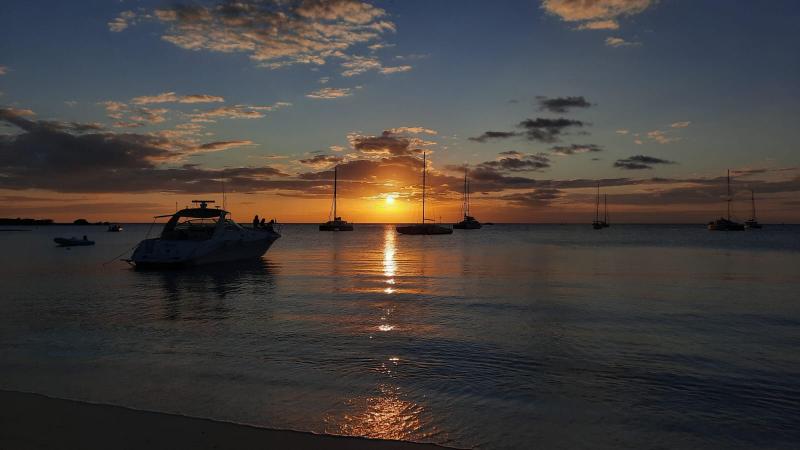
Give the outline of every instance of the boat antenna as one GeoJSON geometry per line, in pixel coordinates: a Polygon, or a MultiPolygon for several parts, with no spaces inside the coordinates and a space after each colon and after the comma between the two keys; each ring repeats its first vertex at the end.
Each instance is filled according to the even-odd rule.
{"type": "Polygon", "coordinates": [[[226,198],[225,185],[225,181],[223,178],[221,182],[222,184],[222,209],[226,209],[226,198]]]}

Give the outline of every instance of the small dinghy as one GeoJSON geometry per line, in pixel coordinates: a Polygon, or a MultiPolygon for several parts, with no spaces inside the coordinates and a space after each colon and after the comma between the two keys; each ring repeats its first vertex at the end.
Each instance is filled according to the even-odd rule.
{"type": "Polygon", "coordinates": [[[94,241],[88,240],[87,236],[83,236],[83,238],[81,239],[73,237],[71,238],[62,238],[60,237],[54,238],[54,242],[60,246],[64,247],[71,246],[88,246],[96,244],[94,241]]]}

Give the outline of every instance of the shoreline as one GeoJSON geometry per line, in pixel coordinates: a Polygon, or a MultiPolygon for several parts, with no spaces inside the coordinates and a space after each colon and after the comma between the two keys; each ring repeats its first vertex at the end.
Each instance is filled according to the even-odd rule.
{"type": "Polygon", "coordinates": [[[321,434],[297,431],[271,429],[201,418],[132,409],[126,407],[54,398],[39,394],[0,390],[0,447],[20,450],[33,449],[62,449],[105,450],[111,448],[118,450],[135,449],[171,450],[180,449],[204,450],[233,448],[238,449],[254,449],[395,450],[448,449],[440,445],[321,434]]]}

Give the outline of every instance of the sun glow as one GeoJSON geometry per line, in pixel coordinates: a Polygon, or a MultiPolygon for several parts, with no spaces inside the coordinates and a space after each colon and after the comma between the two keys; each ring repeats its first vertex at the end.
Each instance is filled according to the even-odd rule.
{"type": "Polygon", "coordinates": [[[395,196],[393,195],[387,195],[385,200],[388,205],[391,205],[395,203],[395,196]]]}

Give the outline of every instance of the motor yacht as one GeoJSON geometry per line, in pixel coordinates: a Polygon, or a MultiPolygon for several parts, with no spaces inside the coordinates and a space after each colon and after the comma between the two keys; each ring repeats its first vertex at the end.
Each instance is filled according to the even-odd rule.
{"type": "Polygon", "coordinates": [[[138,244],[130,258],[129,262],[139,268],[174,266],[189,266],[202,264],[260,258],[281,235],[275,229],[272,223],[263,227],[244,228],[229,217],[230,212],[217,208],[209,208],[207,204],[215,202],[210,200],[193,200],[198,206],[180,210],[170,215],[157,216],[156,218],[171,217],[162,230],[160,237],[143,240],[138,244]]]}

